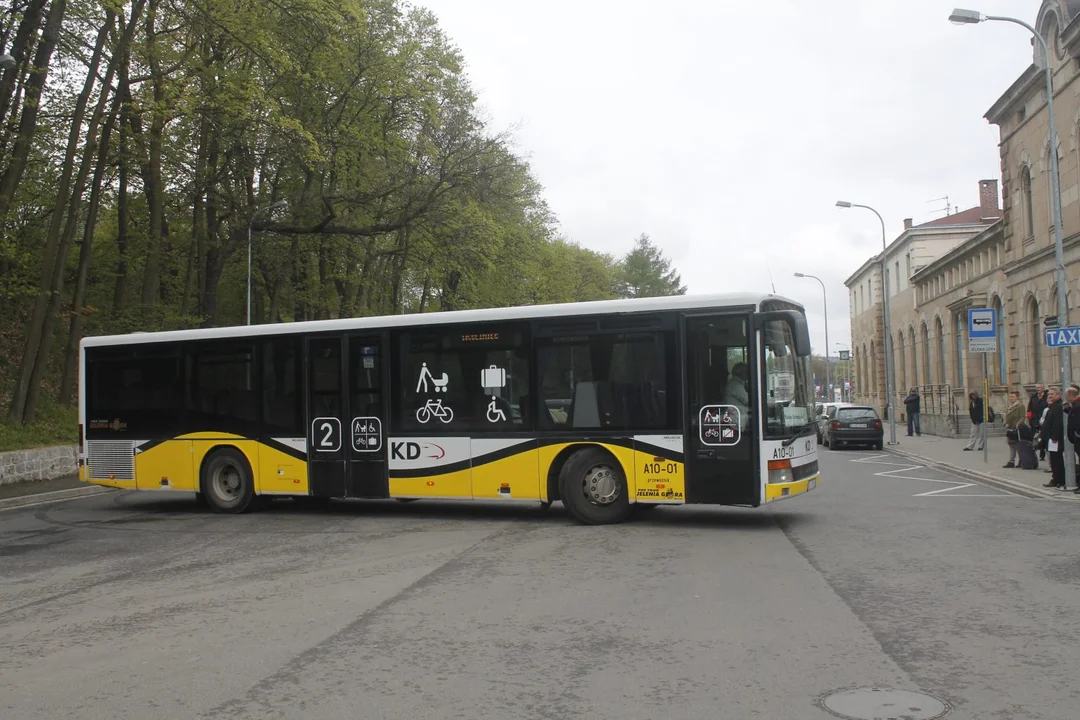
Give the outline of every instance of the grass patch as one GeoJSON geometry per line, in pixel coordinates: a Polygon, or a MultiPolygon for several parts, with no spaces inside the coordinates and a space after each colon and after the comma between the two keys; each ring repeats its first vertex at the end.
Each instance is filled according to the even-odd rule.
{"type": "Polygon", "coordinates": [[[68,408],[52,401],[43,399],[39,403],[34,423],[23,426],[12,425],[5,417],[0,417],[0,452],[4,452],[58,445],[72,445],[77,443],[78,412],[75,406],[68,408]]]}

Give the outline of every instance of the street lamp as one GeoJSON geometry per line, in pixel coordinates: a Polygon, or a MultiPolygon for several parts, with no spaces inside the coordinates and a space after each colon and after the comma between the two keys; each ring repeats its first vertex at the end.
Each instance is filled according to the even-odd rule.
{"type": "Polygon", "coordinates": [[[15,67],[17,63],[14,57],[8,54],[2,54],[0,57],[0,69],[6,70],[11,69],[15,67]]]}
{"type": "Polygon", "coordinates": [[[280,208],[285,208],[289,205],[286,200],[280,200],[269,206],[256,211],[251,217],[248,228],[248,246],[247,269],[247,325],[251,325],[252,297],[252,269],[253,247],[253,224],[255,219],[263,212],[271,212],[280,208]]]}
{"type": "MultiPolygon", "coordinates": [[[[1053,99],[1053,70],[1051,66],[1051,56],[1047,43],[1034,27],[1023,21],[1012,17],[984,15],[978,11],[956,8],[948,19],[956,25],[975,24],[985,21],[998,21],[1011,23],[1022,26],[1034,36],[1043,52],[1049,134],[1051,141],[1051,190],[1054,214],[1053,228],[1055,249],[1058,309],[1058,327],[1065,327],[1068,323],[1067,289],[1062,238],[1062,218],[1058,152],[1053,99]]],[[[1074,450],[1071,442],[1064,442],[1065,481],[1067,489],[1076,489],[1074,450]]],[[[1070,348],[1063,346],[1060,350],[1061,384],[1062,393],[1069,387],[1071,380],[1070,348]]]]}
{"type": "Polygon", "coordinates": [[[831,384],[830,361],[830,348],[828,336],[827,301],[827,297],[825,285],[821,279],[812,275],[797,272],[793,275],[798,278],[809,278],[818,281],[822,288],[823,294],[823,304],[825,331],[826,357],[825,356],[826,388],[826,395],[829,401],[833,400],[831,384]]]}
{"type": "Polygon", "coordinates": [[[890,426],[890,445],[898,444],[896,438],[896,425],[893,398],[894,392],[893,387],[894,377],[890,313],[889,304],[889,285],[887,273],[887,242],[885,225],[882,217],[878,211],[870,206],[837,200],[836,206],[842,208],[860,208],[869,210],[877,216],[881,225],[883,250],[881,258],[882,288],[883,294],[884,334],[884,348],[886,371],[886,411],[888,415],[890,426]]]}

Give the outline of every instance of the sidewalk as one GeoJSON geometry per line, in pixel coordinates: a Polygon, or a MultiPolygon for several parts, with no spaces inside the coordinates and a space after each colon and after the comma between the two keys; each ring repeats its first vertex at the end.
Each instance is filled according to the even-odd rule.
{"type": "Polygon", "coordinates": [[[12,483],[0,486],[0,509],[50,502],[106,492],[111,492],[110,488],[81,483],[75,475],[51,480],[12,483]]]}
{"type": "Polygon", "coordinates": [[[983,450],[963,451],[967,438],[950,438],[926,435],[913,437],[897,432],[898,446],[884,446],[887,451],[907,457],[923,464],[969,475],[983,482],[1031,497],[1046,497],[1080,501],[1080,495],[1042,486],[1050,480],[1050,474],[1042,471],[1049,468],[1049,460],[1041,461],[1038,470],[1007,469],[1002,467],[1008,460],[1008,447],[1004,437],[988,438],[987,449],[988,462],[983,462],[983,450]]]}

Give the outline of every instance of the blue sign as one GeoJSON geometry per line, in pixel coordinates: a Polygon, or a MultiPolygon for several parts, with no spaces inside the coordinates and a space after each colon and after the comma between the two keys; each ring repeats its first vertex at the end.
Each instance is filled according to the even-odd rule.
{"type": "Polygon", "coordinates": [[[1049,347],[1065,347],[1080,346],[1080,326],[1072,326],[1070,327],[1050,328],[1045,331],[1046,335],[1046,345],[1049,347]]]}
{"type": "Polygon", "coordinates": [[[972,353],[992,353],[997,351],[997,313],[995,308],[968,309],[968,350],[972,353]]]}
{"type": "Polygon", "coordinates": [[[985,339],[996,338],[996,308],[968,309],[968,334],[969,338],[978,339],[985,339]]]}

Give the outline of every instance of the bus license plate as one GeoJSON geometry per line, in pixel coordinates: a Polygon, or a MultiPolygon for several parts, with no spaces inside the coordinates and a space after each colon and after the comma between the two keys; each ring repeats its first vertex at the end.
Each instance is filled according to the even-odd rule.
{"type": "Polygon", "coordinates": [[[866,424],[852,424],[851,427],[854,428],[866,428],[869,426],[866,424]]]}

